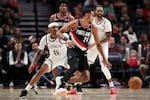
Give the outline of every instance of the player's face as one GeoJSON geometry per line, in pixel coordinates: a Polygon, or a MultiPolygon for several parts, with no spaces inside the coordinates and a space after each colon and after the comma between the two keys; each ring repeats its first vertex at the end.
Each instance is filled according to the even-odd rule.
{"type": "Polygon", "coordinates": [[[59,8],[59,12],[64,13],[66,13],[68,11],[68,7],[66,3],[61,3],[63,4],[60,4],[59,8]]]}
{"type": "Polygon", "coordinates": [[[88,19],[89,23],[91,23],[93,19],[94,15],[93,11],[92,10],[89,14],[88,12],[88,19]]]}
{"type": "Polygon", "coordinates": [[[56,35],[56,33],[58,30],[58,26],[54,26],[48,29],[49,33],[54,34],[52,35],[56,35]]]}
{"type": "Polygon", "coordinates": [[[102,7],[97,7],[95,11],[95,15],[99,18],[101,18],[103,16],[104,12],[102,7]]]}

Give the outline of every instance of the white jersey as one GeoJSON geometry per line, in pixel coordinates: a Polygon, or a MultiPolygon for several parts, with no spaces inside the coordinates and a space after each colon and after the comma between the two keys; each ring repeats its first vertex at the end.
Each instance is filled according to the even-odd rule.
{"type": "Polygon", "coordinates": [[[93,19],[93,24],[97,27],[99,35],[98,33],[99,36],[99,39],[102,40],[106,38],[106,32],[112,32],[112,27],[111,23],[108,19],[103,17],[101,21],[99,22],[96,21],[96,18],[93,19]]]}
{"type": "Polygon", "coordinates": [[[50,71],[52,70],[59,65],[61,65],[67,68],[69,68],[68,64],[67,63],[67,49],[66,42],[58,38],[54,39],[53,40],[50,36],[50,34],[48,34],[42,37],[40,43],[39,42],[39,47],[38,47],[40,50],[44,50],[45,46],[47,46],[49,51],[50,56],[49,54],[49,56],[44,63],[46,63],[50,68],[49,72],[50,71]]]}
{"type": "MultiPolygon", "coordinates": [[[[97,26],[98,32],[98,36],[100,40],[100,41],[106,38],[106,32],[112,32],[112,27],[111,22],[107,19],[103,17],[101,21],[99,22],[96,21],[96,18],[94,18],[92,23],[96,28],[97,26]]],[[[90,63],[93,63],[95,60],[97,56],[99,53],[100,61],[101,59],[102,61],[101,55],[98,51],[96,46],[92,47],[92,48],[88,50],[88,55],[87,56],[90,63]]],[[[108,58],[108,42],[104,42],[106,43],[102,43],[102,48],[104,52],[106,58],[108,58]]],[[[89,42],[90,44],[95,43],[94,37],[92,34],[90,41],[89,42]]]]}

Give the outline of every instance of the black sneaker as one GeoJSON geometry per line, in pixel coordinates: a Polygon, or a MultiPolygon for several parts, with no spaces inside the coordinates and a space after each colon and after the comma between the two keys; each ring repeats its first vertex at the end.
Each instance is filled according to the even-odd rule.
{"type": "Polygon", "coordinates": [[[83,94],[82,85],[81,84],[77,84],[76,86],[75,84],[75,89],[77,93],[78,94],[83,94]]]}
{"type": "Polygon", "coordinates": [[[20,96],[21,97],[26,97],[28,93],[27,90],[22,90],[20,96]]]}

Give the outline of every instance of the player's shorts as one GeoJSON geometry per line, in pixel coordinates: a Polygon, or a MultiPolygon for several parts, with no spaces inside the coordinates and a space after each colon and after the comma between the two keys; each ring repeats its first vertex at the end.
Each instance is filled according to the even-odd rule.
{"type": "Polygon", "coordinates": [[[67,53],[68,57],[68,63],[70,66],[71,67],[76,67],[79,71],[88,70],[89,70],[89,67],[87,59],[87,55],[86,51],[82,51],[70,48],[69,48],[67,53]]]}
{"type": "Polygon", "coordinates": [[[67,69],[71,68],[70,67],[67,62],[67,59],[58,60],[54,60],[49,58],[47,58],[44,62],[43,64],[47,64],[49,68],[50,69],[46,72],[50,72],[58,66],[62,66],[67,69]]]}
{"type": "MultiPolygon", "coordinates": [[[[87,55],[89,64],[93,64],[95,61],[97,57],[98,55],[99,57],[100,62],[102,62],[102,60],[103,60],[101,55],[97,49],[96,44],[95,46],[91,48],[87,51],[87,55]]],[[[102,45],[102,49],[106,58],[107,60],[108,58],[108,51],[109,53],[108,49],[109,51],[108,46],[108,42],[100,44],[102,45]]]]}

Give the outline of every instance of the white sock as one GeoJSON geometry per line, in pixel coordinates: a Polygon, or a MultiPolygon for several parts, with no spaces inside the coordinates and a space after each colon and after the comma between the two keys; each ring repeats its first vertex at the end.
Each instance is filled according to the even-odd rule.
{"type": "Polygon", "coordinates": [[[108,82],[110,87],[114,87],[114,85],[113,81],[109,82],[108,82]]]}
{"type": "Polygon", "coordinates": [[[80,84],[81,86],[82,84],[82,82],[76,82],[78,83],[74,83],[74,85],[80,84]]]}
{"type": "Polygon", "coordinates": [[[33,86],[29,84],[28,84],[25,89],[25,91],[26,89],[28,93],[29,91],[33,86]]]}

